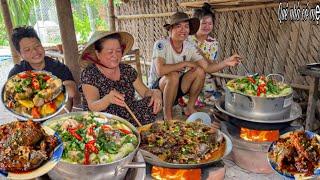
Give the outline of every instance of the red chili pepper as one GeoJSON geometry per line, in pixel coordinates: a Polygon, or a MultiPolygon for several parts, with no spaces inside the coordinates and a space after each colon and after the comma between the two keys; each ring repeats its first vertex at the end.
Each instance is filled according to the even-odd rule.
{"type": "Polygon", "coordinates": [[[88,135],[90,135],[94,137],[96,136],[94,132],[95,125],[91,126],[88,130],[88,135]]]}
{"type": "Polygon", "coordinates": [[[89,163],[90,165],[90,154],[93,153],[98,154],[99,150],[98,149],[95,145],[96,140],[92,140],[88,142],[85,145],[85,157],[84,164],[88,165],[89,163]]]}
{"type": "Polygon", "coordinates": [[[262,84],[258,86],[257,92],[257,96],[260,96],[262,92],[263,93],[266,94],[266,87],[265,89],[266,84],[262,84]]]}
{"type": "Polygon", "coordinates": [[[131,131],[124,129],[119,128],[120,131],[125,134],[131,134],[131,131]]]}
{"type": "Polygon", "coordinates": [[[87,142],[86,146],[85,144],[86,148],[90,151],[88,152],[94,152],[92,153],[98,154],[99,150],[98,149],[95,145],[96,140],[92,140],[88,142],[87,142]]]}
{"type": "Polygon", "coordinates": [[[40,84],[38,80],[34,77],[32,79],[32,83],[31,83],[33,88],[37,90],[41,89],[40,88],[40,84]]]}
{"type": "Polygon", "coordinates": [[[78,134],[76,132],[77,128],[69,128],[67,129],[69,133],[77,139],[77,140],[82,141],[82,137],[78,134]]]}
{"type": "Polygon", "coordinates": [[[84,163],[85,165],[89,165],[90,163],[90,158],[89,160],[90,156],[90,153],[87,147],[85,145],[85,153],[84,151],[85,158],[84,163]]]}
{"type": "Polygon", "coordinates": [[[25,73],[21,73],[23,74],[18,74],[19,79],[20,78],[23,78],[24,79],[29,77],[29,75],[25,73]]]}
{"type": "Polygon", "coordinates": [[[106,125],[102,125],[101,128],[105,131],[111,130],[110,126],[106,125]]]}
{"type": "Polygon", "coordinates": [[[255,84],[256,82],[254,78],[252,77],[248,77],[248,79],[251,83],[255,84]]]}

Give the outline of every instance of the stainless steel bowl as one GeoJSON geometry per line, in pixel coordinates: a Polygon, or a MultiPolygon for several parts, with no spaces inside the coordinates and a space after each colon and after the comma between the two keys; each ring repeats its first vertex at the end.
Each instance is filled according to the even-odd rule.
{"type": "MultiPolygon", "coordinates": [[[[140,136],[136,128],[132,124],[125,120],[117,116],[111,114],[105,113],[97,113],[105,115],[108,118],[117,120],[123,123],[129,127],[138,138],[138,144],[133,152],[132,152],[125,157],[117,161],[112,162],[104,164],[90,165],[74,164],[61,160],[56,167],[52,170],[52,174],[54,174],[56,179],[93,179],[97,180],[108,179],[116,180],[120,179],[124,179],[127,172],[128,168],[145,168],[145,163],[131,163],[138,150],[140,143],[140,136]]],[[[62,118],[78,115],[88,114],[90,112],[74,112],[66,114],[60,115],[49,120],[44,123],[45,127],[56,121],[58,121],[62,118]]]]}
{"type": "MultiPolygon", "coordinates": [[[[225,87],[225,109],[229,112],[242,117],[254,119],[259,120],[277,120],[288,119],[290,116],[291,106],[293,102],[293,97],[292,92],[286,96],[272,97],[266,97],[252,96],[237,92],[233,92],[227,87],[225,87]]],[[[267,78],[270,76],[274,76],[281,77],[281,83],[284,83],[284,77],[279,74],[268,74],[267,78]]]]}
{"type": "Polygon", "coordinates": [[[227,111],[236,115],[244,117],[249,118],[260,120],[277,120],[286,119],[290,117],[291,106],[293,102],[292,97],[292,93],[286,96],[269,98],[254,96],[250,96],[231,91],[227,88],[225,88],[226,95],[225,96],[225,107],[227,111]]]}

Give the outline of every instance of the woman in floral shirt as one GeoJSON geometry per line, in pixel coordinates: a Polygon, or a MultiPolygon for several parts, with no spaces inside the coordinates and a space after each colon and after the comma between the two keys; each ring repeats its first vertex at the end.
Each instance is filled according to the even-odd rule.
{"type": "MultiPolygon", "coordinates": [[[[189,36],[188,40],[194,44],[198,49],[200,54],[211,64],[212,63],[217,63],[218,53],[218,41],[214,38],[210,36],[210,32],[211,33],[213,29],[214,19],[214,14],[211,10],[211,6],[207,3],[205,3],[202,8],[198,9],[197,8],[194,12],[193,17],[200,19],[200,26],[196,34],[194,35],[189,36]]],[[[205,86],[203,91],[207,91],[212,92],[213,96],[212,98],[214,99],[219,98],[217,97],[222,95],[217,92],[218,91],[214,91],[215,87],[214,80],[212,76],[208,74],[206,78],[205,86]]],[[[204,105],[201,102],[205,101],[203,100],[205,99],[200,97],[201,100],[196,102],[196,105],[200,106],[200,107],[204,105]]]]}

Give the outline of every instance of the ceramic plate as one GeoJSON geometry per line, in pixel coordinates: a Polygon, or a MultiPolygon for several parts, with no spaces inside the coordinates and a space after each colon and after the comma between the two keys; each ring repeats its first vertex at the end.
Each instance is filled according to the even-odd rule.
{"type": "MultiPolygon", "coordinates": [[[[37,121],[37,122],[46,120],[51,118],[55,116],[61,112],[65,105],[68,99],[68,95],[65,89],[62,84],[59,92],[55,95],[53,96],[56,97],[62,93],[64,94],[64,98],[61,104],[58,106],[56,111],[52,114],[45,116],[41,118],[32,118],[32,116],[30,114],[20,113],[11,108],[10,109],[7,105],[7,103],[5,100],[5,90],[8,82],[12,80],[12,79],[20,74],[22,74],[26,72],[22,72],[18,74],[9,78],[2,88],[1,96],[1,100],[5,108],[14,116],[20,120],[26,121],[30,119],[34,120],[32,121],[37,121]]],[[[59,79],[57,77],[53,75],[49,72],[45,71],[33,71],[35,72],[44,73],[55,79],[59,79]]]]}
{"type": "Polygon", "coordinates": [[[48,161],[41,166],[34,170],[23,173],[15,173],[4,171],[0,171],[0,176],[3,176],[9,179],[31,179],[39,177],[47,173],[52,169],[54,168],[56,164],[60,161],[62,155],[63,149],[63,145],[61,140],[57,133],[56,133],[51,129],[47,127],[43,126],[42,127],[48,135],[53,135],[58,138],[58,144],[56,148],[55,148],[51,157],[48,161]]]}
{"type": "MultiPolygon", "coordinates": [[[[269,155],[271,151],[273,151],[276,146],[276,142],[278,141],[274,141],[270,146],[268,150],[268,161],[272,169],[280,175],[286,178],[291,179],[312,179],[318,177],[320,177],[320,167],[314,170],[314,175],[312,176],[304,176],[303,174],[299,173],[295,174],[285,173],[282,172],[277,169],[278,165],[277,164],[269,155]]],[[[320,136],[315,133],[309,131],[305,131],[305,133],[309,139],[310,139],[315,136],[318,140],[319,144],[320,142],[320,136]]],[[[284,138],[289,136],[293,131],[290,131],[280,136],[280,138],[284,138]]]]}

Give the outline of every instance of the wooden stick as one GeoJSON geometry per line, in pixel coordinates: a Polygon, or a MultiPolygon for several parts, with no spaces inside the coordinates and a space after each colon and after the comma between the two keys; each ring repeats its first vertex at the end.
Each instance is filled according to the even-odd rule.
{"type": "Polygon", "coordinates": [[[126,106],[125,106],[127,110],[130,114],[132,117],[136,122],[139,126],[140,128],[142,125],[138,119],[137,119],[135,115],[126,103],[126,106]]]}

